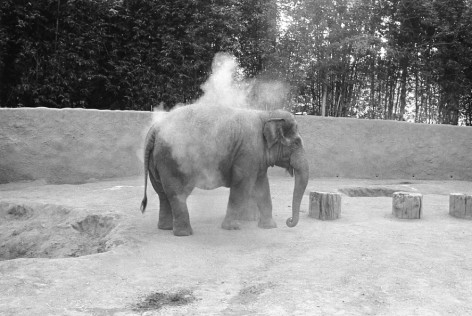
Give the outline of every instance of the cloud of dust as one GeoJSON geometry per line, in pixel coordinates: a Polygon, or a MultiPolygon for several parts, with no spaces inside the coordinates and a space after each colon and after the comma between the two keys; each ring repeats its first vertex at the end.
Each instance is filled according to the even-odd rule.
{"type": "Polygon", "coordinates": [[[247,98],[249,101],[249,107],[256,109],[263,110],[271,111],[279,109],[283,109],[288,106],[289,86],[285,83],[281,81],[259,79],[255,79],[250,82],[249,88],[249,95],[247,98]]]}
{"type": "Polygon", "coordinates": [[[219,53],[215,55],[212,65],[212,71],[208,79],[201,87],[203,94],[195,103],[198,104],[213,104],[222,106],[243,107],[247,107],[247,101],[248,95],[247,90],[247,86],[241,79],[243,72],[236,59],[234,56],[224,53],[219,53]]]}
{"type": "Polygon", "coordinates": [[[288,85],[282,81],[256,78],[248,79],[244,77],[244,70],[239,64],[237,60],[234,56],[227,53],[217,53],[214,58],[212,65],[212,72],[208,79],[201,87],[203,94],[194,104],[200,104],[215,105],[264,110],[272,110],[284,108],[287,103],[289,90],[288,85]]]}

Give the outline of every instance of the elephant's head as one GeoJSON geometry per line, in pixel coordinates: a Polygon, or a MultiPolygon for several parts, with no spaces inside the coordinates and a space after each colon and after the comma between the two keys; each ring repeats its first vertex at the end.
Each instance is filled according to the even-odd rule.
{"type": "Polygon", "coordinates": [[[269,166],[278,166],[286,169],[292,176],[295,175],[295,181],[292,204],[292,217],[288,219],[286,223],[289,227],[293,227],[297,225],[299,218],[300,205],[308,182],[309,174],[309,168],[304,149],[303,142],[299,133],[297,123],[292,115],[283,111],[271,112],[264,122],[263,134],[266,141],[266,161],[269,166]]]}

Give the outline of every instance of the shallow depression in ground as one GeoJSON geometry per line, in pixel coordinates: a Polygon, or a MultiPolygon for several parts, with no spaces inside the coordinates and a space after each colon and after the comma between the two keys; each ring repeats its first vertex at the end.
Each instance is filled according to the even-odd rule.
{"type": "Polygon", "coordinates": [[[115,228],[118,217],[113,215],[85,214],[85,210],[79,210],[58,205],[34,203],[25,201],[21,204],[0,202],[0,241],[0,260],[9,260],[19,258],[47,258],[78,257],[98,253],[106,252],[116,245],[108,237],[109,233],[115,228]]]}

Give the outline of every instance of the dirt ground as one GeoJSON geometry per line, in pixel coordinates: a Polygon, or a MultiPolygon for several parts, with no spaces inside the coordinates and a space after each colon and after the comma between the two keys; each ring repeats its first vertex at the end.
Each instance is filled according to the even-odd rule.
{"type": "Polygon", "coordinates": [[[245,222],[240,231],[227,231],[220,228],[227,202],[228,190],[195,191],[188,201],[194,235],[189,237],[174,237],[171,232],[157,229],[158,197],[149,190],[148,213],[141,215],[139,207],[143,192],[143,179],[136,177],[76,185],[47,185],[38,181],[0,185],[0,315],[472,315],[472,221],[448,216],[449,192],[472,192],[472,182],[450,181],[423,181],[328,179],[311,179],[302,206],[301,222],[293,229],[284,225],[291,212],[292,177],[270,177],[275,219],[279,228],[268,230],[258,229],[256,222],[245,222]],[[423,218],[418,220],[400,220],[391,216],[391,197],[349,197],[343,194],[341,219],[333,221],[321,221],[308,217],[308,191],[332,191],[353,186],[402,188],[423,193],[423,218]]]}

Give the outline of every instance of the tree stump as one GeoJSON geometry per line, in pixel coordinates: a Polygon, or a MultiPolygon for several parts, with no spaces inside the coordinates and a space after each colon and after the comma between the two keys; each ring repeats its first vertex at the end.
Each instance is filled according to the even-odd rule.
{"type": "Polygon", "coordinates": [[[459,193],[451,193],[449,201],[449,214],[454,217],[461,218],[467,218],[472,219],[472,195],[470,195],[459,193]]]}
{"type": "Polygon", "coordinates": [[[309,212],[309,216],[315,218],[322,220],[332,220],[336,219],[340,217],[341,209],[341,195],[337,193],[317,192],[310,192],[309,212]]]}
{"type": "Polygon", "coordinates": [[[403,219],[420,219],[422,215],[422,194],[418,193],[406,192],[394,192],[393,195],[392,209],[392,213],[395,217],[403,219]]]}

